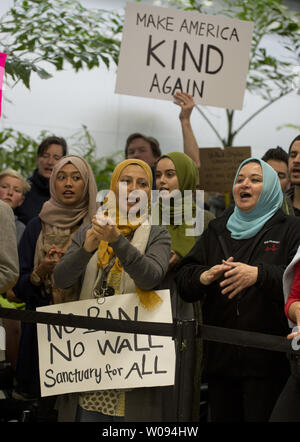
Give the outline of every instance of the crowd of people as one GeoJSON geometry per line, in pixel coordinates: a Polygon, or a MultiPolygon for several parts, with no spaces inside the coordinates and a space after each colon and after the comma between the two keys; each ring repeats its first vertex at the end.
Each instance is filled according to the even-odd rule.
{"type": "MultiPolygon", "coordinates": [[[[123,161],[116,165],[111,178],[110,188],[103,201],[97,202],[97,187],[91,167],[83,157],[69,154],[66,140],[55,136],[45,139],[38,148],[36,162],[37,166],[29,180],[10,168],[0,172],[1,263],[0,270],[0,307],[34,310],[38,307],[106,296],[136,293],[140,304],[151,311],[161,302],[157,290],[169,288],[173,319],[194,319],[196,323],[286,337],[294,342],[300,333],[294,327],[300,323],[300,135],[293,140],[287,152],[279,147],[269,149],[262,158],[251,157],[243,161],[238,168],[232,187],[232,204],[219,214],[212,213],[207,206],[199,209],[194,198],[189,199],[184,191],[190,191],[194,197],[198,184],[200,163],[198,147],[190,122],[194,99],[188,94],[176,93],[176,102],[180,107],[179,117],[183,136],[183,151],[162,153],[158,141],[152,136],[136,133],[127,137],[123,161]],[[198,216],[202,218],[202,228],[187,234],[198,216]],[[152,189],[159,191],[159,199],[152,201],[152,189]],[[153,213],[158,221],[153,224],[153,213]]],[[[182,347],[175,341],[176,371],[175,382],[172,386],[101,390],[41,397],[36,324],[4,319],[0,325],[6,329],[6,354],[1,356],[10,364],[15,379],[11,397],[17,401],[36,401],[40,410],[40,421],[46,415],[56,421],[101,422],[168,422],[178,420],[176,414],[180,377],[184,377],[190,385],[182,399],[190,410],[191,420],[198,422],[200,415],[201,386],[205,379],[208,386],[208,420],[214,422],[256,422],[300,420],[299,403],[300,362],[295,354],[289,360],[285,353],[200,340],[197,336],[191,350],[194,356],[182,369],[179,363],[182,347]]]]}

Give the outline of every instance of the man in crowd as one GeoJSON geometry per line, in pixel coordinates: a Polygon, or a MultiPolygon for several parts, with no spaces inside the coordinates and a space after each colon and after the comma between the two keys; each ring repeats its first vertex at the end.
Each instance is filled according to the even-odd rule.
{"type": "MultiPolygon", "coordinates": [[[[200,159],[198,146],[191,125],[190,118],[194,105],[193,97],[189,94],[182,92],[178,92],[174,94],[174,103],[180,106],[181,110],[179,116],[182,131],[183,141],[183,152],[190,156],[195,163],[198,169],[200,168],[200,159]]],[[[135,133],[130,135],[127,139],[125,147],[125,158],[136,158],[144,161],[154,170],[155,163],[162,154],[159,143],[156,139],[150,136],[146,136],[140,133],[135,133]]],[[[173,150],[176,150],[175,145],[173,150]]]]}
{"type": "Polygon", "coordinates": [[[275,147],[277,148],[270,149],[266,152],[262,158],[267,163],[277,172],[280,182],[283,193],[284,193],[288,190],[290,186],[290,182],[288,168],[288,163],[289,157],[287,153],[279,146],[275,147]]]}
{"type": "Polygon", "coordinates": [[[295,215],[300,217],[300,134],[291,142],[289,149],[289,158],[288,165],[291,184],[291,188],[287,192],[287,196],[291,199],[295,215]]]}
{"type": "Polygon", "coordinates": [[[288,166],[289,161],[289,157],[287,153],[281,147],[277,146],[276,148],[272,148],[266,151],[262,158],[266,162],[277,172],[281,187],[284,197],[283,205],[282,206],[282,210],[289,215],[294,215],[294,212],[292,202],[290,198],[286,193],[290,187],[290,180],[288,166]]]}

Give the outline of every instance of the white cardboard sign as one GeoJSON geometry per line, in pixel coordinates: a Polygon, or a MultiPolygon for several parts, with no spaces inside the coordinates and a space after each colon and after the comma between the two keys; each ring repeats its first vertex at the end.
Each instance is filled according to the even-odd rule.
{"type": "Polygon", "coordinates": [[[232,109],[242,109],[247,76],[253,28],[253,23],[220,16],[201,14],[194,11],[184,11],[173,8],[165,8],[134,3],[127,3],[126,12],[118,68],[115,93],[159,99],[172,100],[175,92],[182,91],[193,95],[195,103],[200,104],[232,109]]]}
{"type": "Polygon", "coordinates": [[[0,350],[6,350],[6,335],[4,327],[3,328],[0,321],[0,350]]]}
{"type": "MultiPolygon", "coordinates": [[[[174,342],[171,337],[129,334],[105,331],[97,331],[61,326],[38,324],[39,367],[40,371],[41,395],[45,396],[84,391],[130,388],[170,385],[174,385],[175,367],[175,349],[174,342]]],[[[105,298],[105,302],[100,305],[95,299],[59,304],[38,308],[37,311],[67,314],[81,315],[85,316],[133,321],[172,322],[172,316],[169,290],[156,291],[163,301],[157,308],[149,311],[140,304],[137,294],[118,295],[105,298]]]]}

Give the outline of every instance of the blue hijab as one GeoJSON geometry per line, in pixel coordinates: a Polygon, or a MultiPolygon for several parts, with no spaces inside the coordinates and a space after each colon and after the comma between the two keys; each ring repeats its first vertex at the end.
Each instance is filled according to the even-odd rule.
{"type": "Polygon", "coordinates": [[[261,165],[263,177],[263,185],[261,193],[254,209],[249,212],[241,211],[236,205],[232,214],[227,221],[227,228],[231,233],[231,237],[235,239],[245,239],[253,237],[262,229],[265,224],[277,211],[281,207],[283,200],[283,196],[278,176],[274,169],[268,164],[262,160],[254,157],[245,160],[240,164],[235,177],[233,185],[234,186],[239,173],[241,169],[246,163],[255,161],[261,165]]]}

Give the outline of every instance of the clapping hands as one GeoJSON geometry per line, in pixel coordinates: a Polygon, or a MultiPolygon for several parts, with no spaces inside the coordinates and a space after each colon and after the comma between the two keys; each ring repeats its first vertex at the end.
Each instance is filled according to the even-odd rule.
{"type": "Polygon", "coordinates": [[[230,256],[230,258],[226,260],[222,260],[222,264],[211,267],[208,271],[203,272],[200,277],[200,282],[205,285],[209,285],[223,274],[225,279],[219,284],[222,290],[221,293],[228,296],[230,300],[244,289],[253,285],[256,283],[258,274],[258,267],[249,265],[239,262],[234,262],[234,258],[230,256]]]}
{"type": "Polygon", "coordinates": [[[98,247],[101,240],[106,241],[109,243],[115,242],[118,238],[120,234],[120,232],[116,226],[113,222],[111,218],[108,217],[102,213],[99,213],[93,217],[92,222],[92,227],[87,231],[86,235],[86,239],[84,245],[84,249],[89,252],[95,251],[98,247]]]}

